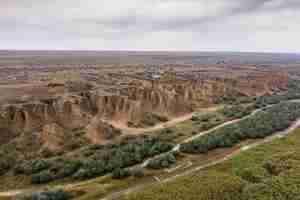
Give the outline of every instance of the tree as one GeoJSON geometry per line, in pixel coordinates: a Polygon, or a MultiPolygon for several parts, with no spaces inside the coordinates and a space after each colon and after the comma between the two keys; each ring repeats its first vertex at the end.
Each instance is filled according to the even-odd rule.
{"type": "Polygon", "coordinates": [[[115,179],[123,179],[128,177],[132,174],[131,173],[129,170],[125,169],[118,168],[116,169],[112,172],[112,178],[115,179]]]}

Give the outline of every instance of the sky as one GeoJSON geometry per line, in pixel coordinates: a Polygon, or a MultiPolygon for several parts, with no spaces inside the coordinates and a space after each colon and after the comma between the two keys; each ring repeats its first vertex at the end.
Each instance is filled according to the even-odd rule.
{"type": "Polygon", "coordinates": [[[0,0],[0,49],[41,50],[107,50],[184,51],[240,51],[271,52],[300,52],[300,0],[0,0]]]}

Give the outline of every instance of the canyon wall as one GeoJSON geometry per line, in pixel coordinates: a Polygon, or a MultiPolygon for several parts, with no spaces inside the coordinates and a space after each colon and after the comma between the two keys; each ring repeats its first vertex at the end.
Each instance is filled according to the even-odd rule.
{"type": "MultiPolygon", "coordinates": [[[[86,128],[87,137],[93,143],[99,143],[106,142],[114,138],[114,131],[112,127],[105,122],[113,120],[122,123],[129,121],[136,121],[142,118],[145,113],[153,113],[170,118],[192,112],[195,108],[212,105],[220,97],[229,95],[250,96],[258,96],[272,93],[277,90],[281,90],[286,88],[288,84],[288,77],[286,74],[273,72],[253,72],[246,75],[234,78],[222,77],[207,78],[191,77],[187,78],[180,76],[169,79],[162,77],[157,80],[133,80],[127,83],[125,87],[119,87],[115,85],[114,92],[108,92],[112,90],[98,89],[93,89],[74,93],[70,93],[52,98],[19,104],[2,105],[0,108],[0,133],[6,137],[0,137],[2,144],[8,142],[22,133],[27,133],[36,132],[49,129],[48,124],[56,124],[63,129],[71,130],[78,128],[86,128]]],[[[48,134],[44,134],[43,141],[44,141],[48,134]]],[[[120,134],[117,130],[116,136],[120,134]]]]}

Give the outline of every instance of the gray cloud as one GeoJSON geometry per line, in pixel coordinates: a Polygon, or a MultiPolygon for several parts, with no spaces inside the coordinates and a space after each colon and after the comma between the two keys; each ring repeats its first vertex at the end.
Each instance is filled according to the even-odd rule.
{"type": "Polygon", "coordinates": [[[300,21],[300,0],[172,0],[129,0],[125,1],[113,0],[42,0],[0,0],[0,40],[1,48],[19,48],[26,49],[37,48],[46,49],[50,48],[65,49],[126,49],[189,50],[228,50],[267,51],[297,51],[300,47],[294,42],[298,38],[294,38],[300,31],[297,25],[300,21]],[[279,42],[279,38],[286,41],[279,42]]]}

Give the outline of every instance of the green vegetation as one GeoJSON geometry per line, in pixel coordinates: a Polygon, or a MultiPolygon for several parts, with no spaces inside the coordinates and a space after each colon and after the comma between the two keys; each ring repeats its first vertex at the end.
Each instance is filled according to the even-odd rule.
{"type": "Polygon", "coordinates": [[[4,174],[13,166],[15,162],[15,158],[10,154],[6,152],[0,152],[0,176],[4,174]]]}
{"type": "Polygon", "coordinates": [[[88,157],[84,162],[83,160],[83,165],[79,171],[74,175],[76,178],[83,179],[92,178],[106,173],[111,172],[115,169],[128,167],[142,162],[145,159],[161,153],[166,152],[172,149],[173,145],[170,143],[163,142],[156,138],[148,136],[141,137],[135,138],[130,138],[126,140],[119,144],[111,145],[108,147],[104,147],[104,149],[96,150],[92,150],[93,155],[88,156],[88,157]]]}
{"type": "Polygon", "coordinates": [[[231,159],[221,164],[194,173],[177,179],[167,184],[153,186],[143,191],[130,194],[119,199],[124,200],[136,200],[140,199],[155,200],[174,200],[178,199],[191,200],[195,199],[200,200],[295,200],[299,199],[300,193],[300,129],[298,129],[285,138],[277,139],[270,143],[264,144],[248,151],[242,152],[231,159]]]}
{"type": "Polygon", "coordinates": [[[254,107],[252,106],[234,105],[236,106],[226,106],[222,109],[219,112],[225,116],[227,118],[241,118],[250,114],[254,109],[254,107]]]}
{"type": "Polygon", "coordinates": [[[115,169],[112,173],[112,178],[115,179],[123,179],[128,177],[131,176],[131,171],[127,169],[123,169],[119,168],[117,169],[115,169]]]}
{"type": "MultiPolygon", "coordinates": [[[[173,128],[166,128],[164,129],[163,129],[157,132],[156,134],[159,139],[163,141],[174,142],[174,140],[180,136],[181,135],[177,135],[179,134],[175,132],[177,131],[173,128]]],[[[151,134],[153,134],[152,132],[151,134]]]]}
{"type": "Polygon", "coordinates": [[[256,98],[254,102],[254,107],[259,108],[265,107],[267,105],[277,104],[284,101],[292,100],[296,99],[300,99],[300,81],[296,80],[293,80],[292,82],[291,80],[288,86],[288,90],[284,92],[279,93],[267,96],[264,96],[256,98]]]}
{"type": "Polygon", "coordinates": [[[253,104],[257,108],[261,108],[267,105],[273,104],[277,104],[284,101],[296,99],[300,99],[300,81],[298,80],[290,80],[288,86],[286,90],[276,91],[273,92],[275,93],[271,95],[267,95],[259,97],[255,97],[241,96],[240,94],[236,94],[234,93],[230,95],[224,96],[219,98],[214,102],[217,104],[237,105],[246,104],[253,104]]]}
{"type": "Polygon", "coordinates": [[[221,173],[212,171],[212,172],[197,174],[192,177],[190,176],[178,179],[176,182],[169,183],[165,185],[154,187],[143,192],[132,194],[127,197],[120,199],[125,200],[139,200],[143,199],[152,200],[178,200],[176,199],[185,200],[190,200],[194,199],[201,200],[240,200],[240,196],[242,193],[242,189],[244,184],[241,178],[231,176],[221,173]]]}
{"type": "Polygon", "coordinates": [[[248,139],[252,139],[263,138],[268,136],[277,131],[283,130],[290,126],[290,124],[300,117],[300,103],[296,102],[284,102],[271,107],[257,113],[237,123],[226,126],[211,133],[200,138],[194,140],[188,143],[182,144],[180,150],[185,153],[206,153],[211,150],[218,148],[222,148],[231,147],[243,140],[248,139]]]}
{"type": "Polygon", "coordinates": [[[40,172],[41,171],[50,167],[50,163],[47,161],[43,159],[37,159],[33,160],[25,161],[19,165],[15,168],[15,173],[18,174],[24,174],[28,175],[40,172]]]}
{"type": "Polygon", "coordinates": [[[149,136],[141,136],[137,137],[124,138],[119,144],[99,145],[92,145],[82,149],[71,156],[64,155],[48,159],[37,159],[24,161],[15,167],[15,174],[24,174],[30,176],[33,184],[47,183],[56,180],[63,179],[69,177],[82,180],[104,175],[113,172],[113,174],[122,174],[124,168],[140,163],[147,158],[166,152],[172,149],[174,145],[168,142],[162,141],[158,138],[149,136]]]}
{"type": "Polygon", "coordinates": [[[174,165],[175,163],[176,165],[176,158],[174,154],[172,153],[167,153],[169,154],[162,155],[156,158],[151,160],[146,167],[150,169],[161,169],[168,168],[174,165]]]}
{"type": "Polygon", "coordinates": [[[46,147],[41,147],[40,139],[38,138],[36,134],[28,133],[22,133],[18,138],[11,141],[9,143],[0,145],[0,175],[4,175],[10,171],[14,171],[14,175],[29,175],[37,173],[40,171],[50,167],[53,163],[51,160],[62,157],[63,154],[78,150],[79,148],[88,144],[87,138],[85,136],[85,131],[81,128],[77,128],[79,129],[69,130],[65,133],[68,140],[65,141],[62,149],[56,151],[52,151],[46,147]]]}
{"type": "Polygon", "coordinates": [[[202,113],[196,114],[193,116],[191,120],[193,121],[195,127],[196,126],[197,126],[199,131],[202,131],[210,129],[225,122],[225,118],[222,114],[221,112],[215,112],[211,113],[202,113]]]}
{"type": "Polygon", "coordinates": [[[36,193],[30,194],[32,195],[21,196],[16,198],[16,200],[68,200],[72,198],[72,195],[66,192],[61,190],[56,190],[58,191],[48,191],[36,193]]]}

